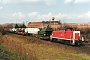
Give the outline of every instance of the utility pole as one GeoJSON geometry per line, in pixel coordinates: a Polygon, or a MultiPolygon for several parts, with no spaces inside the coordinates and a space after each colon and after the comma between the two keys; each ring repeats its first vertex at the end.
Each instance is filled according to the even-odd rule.
{"type": "Polygon", "coordinates": [[[17,23],[17,18],[16,20],[16,25],[17,23]]]}
{"type": "Polygon", "coordinates": [[[26,20],[26,26],[28,26],[28,22],[30,22],[26,20]]]}
{"type": "Polygon", "coordinates": [[[55,20],[54,22],[55,17],[52,17],[52,20],[54,27],[55,30],[55,20]]]}

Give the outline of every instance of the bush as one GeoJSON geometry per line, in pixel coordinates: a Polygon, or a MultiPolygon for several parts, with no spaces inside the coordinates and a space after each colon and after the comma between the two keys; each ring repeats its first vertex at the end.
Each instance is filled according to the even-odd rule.
{"type": "Polygon", "coordinates": [[[2,25],[0,25],[0,31],[1,33],[3,29],[4,29],[2,25]]]}
{"type": "Polygon", "coordinates": [[[2,35],[5,35],[6,33],[6,31],[4,29],[1,31],[2,35]]]}
{"type": "Polygon", "coordinates": [[[90,28],[82,28],[80,29],[79,29],[81,33],[81,36],[82,34],[85,38],[85,40],[90,40],[90,28]]]}
{"type": "Polygon", "coordinates": [[[3,36],[4,35],[6,34],[6,31],[5,31],[3,26],[1,24],[0,26],[0,34],[1,32],[3,36]]]}

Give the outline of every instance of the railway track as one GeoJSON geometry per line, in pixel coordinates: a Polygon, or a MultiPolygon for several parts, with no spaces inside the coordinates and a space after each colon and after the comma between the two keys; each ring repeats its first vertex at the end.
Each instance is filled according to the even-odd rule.
{"type": "MultiPolygon", "coordinates": [[[[61,44],[61,43],[53,43],[53,44],[50,44],[56,47],[63,49],[64,48],[65,50],[67,50],[67,51],[74,51],[76,54],[83,53],[90,55],[90,43],[84,43],[83,45],[80,46],[71,46],[71,45],[67,45],[67,44],[61,44]]],[[[51,42],[52,43],[52,42],[51,42]]]]}
{"type": "Polygon", "coordinates": [[[85,43],[84,46],[81,46],[80,49],[84,50],[82,51],[90,55],[90,41],[89,43],[85,43]]]}

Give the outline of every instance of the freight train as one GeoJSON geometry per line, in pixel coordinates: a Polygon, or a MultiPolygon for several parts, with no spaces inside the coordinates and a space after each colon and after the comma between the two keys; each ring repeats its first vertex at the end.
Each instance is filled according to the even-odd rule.
{"type": "Polygon", "coordinates": [[[41,39],[47,39],[51,41],[52,42],[57,42],[57,41],[62,43],[66,43],[72,45],[81,45],[84,41],[84,37],[82,36],[81,35],[80,31],[76,31],[72,28],[68,27],[69,28],[62,28],[59,30],[53,30],[52,28],[48,27],[40,29],[38,28],[22,28],[24,29],[20,28],[12,28],[8,29],[10,28],[5,29],[6,31],[15,33],[23,35],[34,35],[40,38],[41,39]]]}

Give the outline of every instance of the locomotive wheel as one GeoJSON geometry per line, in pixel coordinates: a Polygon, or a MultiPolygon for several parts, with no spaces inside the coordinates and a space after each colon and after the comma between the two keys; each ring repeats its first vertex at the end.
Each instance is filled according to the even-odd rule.
{"type": "Polygon", "coordinates": [[[60,43],[64,44],[64,40],[60,40],[60,43]]]}
{"type": "Polygon", "coordinates": [[[71,39],[69,44],[71,45],[75,45],[75,42],[74,44],[72,40],[71,39]]]}
{"type": "Polygon", "coordinates": [[[57,39],[56,38],[52,38],[51,42],[52,41],[53,42],[57,42],[57,39]]]}
{"type": "Polygon", "coordinates": [[[72,40],[70,40],[70,45],[72,45],[72,40]]]}

